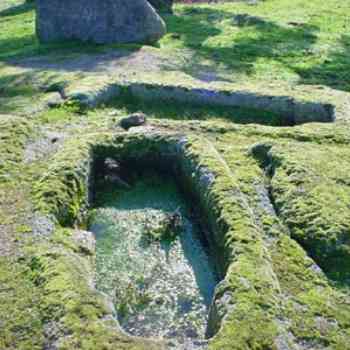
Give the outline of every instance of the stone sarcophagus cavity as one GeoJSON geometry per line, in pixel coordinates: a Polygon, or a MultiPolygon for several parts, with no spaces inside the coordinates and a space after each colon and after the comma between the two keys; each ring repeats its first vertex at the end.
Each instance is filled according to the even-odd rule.
{"type": "Polygon", "coordinates": [[[38,37],[41,42],[49,42],[67,40],[79,40],[97,43],[153,43],[160,39],[166,32],[165,24],[152,6],[145,0],[41,0],[37,0],[37,11],[36,28],[38,37]]]}

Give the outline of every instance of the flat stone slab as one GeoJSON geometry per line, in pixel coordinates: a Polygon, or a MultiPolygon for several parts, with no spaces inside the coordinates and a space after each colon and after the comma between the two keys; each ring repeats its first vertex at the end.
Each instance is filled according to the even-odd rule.
{"type": "Polygon", "coordinates": [[[75,40],[89,41],[97,43],[152,43],[157,41],[166,33],[165,24],[151,5],[145,0],[135,0],[131,1],[121,0],[37,0],[37,14],[36,27],[38,36],[41,42],[47,42],[67,40],[75,40]]]}

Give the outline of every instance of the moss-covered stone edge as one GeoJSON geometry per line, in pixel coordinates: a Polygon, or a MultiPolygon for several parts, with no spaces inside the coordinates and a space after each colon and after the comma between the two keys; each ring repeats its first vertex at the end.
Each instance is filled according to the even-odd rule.
{"type": "MultiPolygon", "coordinates": [[[[235,183],[233,174],[211,145],[195,137],[181,138],[177,135],[155,135],[147,137],[138,134],[128,137],[133,147],[125,147],[126,135],[107,135],[99,136],[92,142],[90,137],[83,147],[72,144],[69,152],[72,157],[74,149],[82,163],[72,161],[73,169],[79,163],[77,174],[82,174],[81,169],[83,162],[81,155],[89,156],[90,147],[100,141],[100,152],[113,152],[117,155],[118,151],[127,150],[128,157],[134,152],[133,156],[140,156],[139,152],[140,148],[150,155],[159,152],[159,144],[169,151],[176,152],[176,147],[182,149],[185,160],[182,164],[194,162],[186,169],[192,169],[189,183],[200,188],[202,206],[210,207],[213,219],[208,219],[215,228],[212,232],[216,232],[215,243],[224,253],[226,264],[223,270],[227,272],[225,279],[218,287],[211,314],[212,333],[218,332],[211,342],[211,348],[238,348],[243,349],[260,348],[277,346],[276,341],[286,332],[288,327],[283,327],[279,321],[282,314],[293,316],[285,305],[282,309],[278,300],[281,298],[279,285],[270,263],[271,259],[261,237],[252,212],[237,183],[235,183]],[[232,300],[236,300],[231,309],[241,308],[239,313],[228,312],[227,305],[230,305],[232,300]],[[249,314],[252,317],[243,322],[242,316],[249,314]],[[234,338],[237,345],[231,345],[234,338]],[[228,303],[220,302],[226,298],[228,303]]],[[[37,194],[39,209],[48,212],[52,211],[57,215],[64,213],[64,223],[76,220],[79,216],[76,209],[82,203],[87,203],[87,191],[77,191],[78,196],[67,202],[59,200],[53,203],[42,199],[46,197],[42,189],[43,181],[37,194]],[[65,210],[58,209],[62,203],[70,203],[73,209],[65,210]]],[[[43,178],[47,184],[53,184],[52,179],[59,181],[66,173],[71,178],[70,173],[65,166],[58,166],[62,159],[51,170],[51,176],[43,178]]],[[[305,260],[304,267],[310,273],[310,264],[299,246],[292,242],[288,243],[289,237],[283,236],[280,241],[293,247],[300,256],[301,261],[305,260]]],[[[319,282],[319,276],[312,276],[309,291],[312,292],[319,282]]],[[[332,341],[339,345],[346,337],[337,335],[332,341]]],[[[337,293],[328,286],[326,292],[332,294],[337,293]]],[[[83,188],[89,172],[85,172],[85,180],[80,183],[83,188]]],[[[323,285],[327,286],[327,279],[321,278],[323,285]]],[[[296,336],[298,333],[298,325],[294,323],[296,336]]]]}

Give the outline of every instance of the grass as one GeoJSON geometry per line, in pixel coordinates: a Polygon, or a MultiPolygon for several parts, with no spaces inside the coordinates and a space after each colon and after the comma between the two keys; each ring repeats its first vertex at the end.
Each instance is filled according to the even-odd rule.
{"type": "MultiPolygon", "coordinates": [[[[174,15],[164,15],[168,28],[168,33],[159,43],[160,52],[171,56],[173,51],[187,53],[183,57],[183,71],[201,80],[200,71],[205,71],[220,75],[222,79],[233,81],[247,80],[278,84],[287,82],[293,84],[327,85],[339,90],[350,91],[350,63],[348,59],[350,51],[350,22],[347,15],[350,9],[350,2],[314,0],[310,1],[298,0],[292,3],[287,0],[267,0],[254,7],[240,2],[209,5],[176,5],[174,15]],[[192,52],[192,58],[188,59],[188,52],[192,52]]],[[[106,46],[87,44],[80,44],[75,42],[41,45],[36,38],[34,24],[35,20],[34,7],[31,3],[25,4],[20,0],[7,0],[6,5],[0,6],[0,61],[6,62],[12,58],[44,54],[58,54],[102,51],[106,46]]]]}
{"type": "MultiPolygon", "coordinates": [[[[225,258],[232,262],[227,281],[218,292],[218,300],[231,294],[234,310],[226,320],[220,336],[213,340],[211,349],[273,349],[281,327],[299,344],[311,348],[348,349],[350,336],[348,265],[331,267],[329,257],[320,256],[315,244],[327,251],[341,241],[346,263],[350,255],[347,217],[350,160],[348,156],[349,132],[342,124],[311,124],[290,128],[273,128],[261,125],[241,126],[226,122],[247,123],[258,120],[256,111],[197,107],[178,104],[146,103],[125,98],[104,107],[79,113],[73,105],[46,111],[36,118],[0,117],[0,238],[10,242],[11,259],[0,259],[0,298],[0,315],[4,315],[4,327],[0,327],[0,348],[15,349],[42,349],[48,320],[57,322],[59,333],[52,336],[62,339],[61,349],[151,349],[150,344],[136,344],[104,323],[104,316],[110,313],[99,298],[87,287],[91,256],[84,256],[81,249],[73,238],[74,230],[57,230],[53,235],[31,245],[30,220],[37,199],[40,203],[35,208],[61,215],[63,225],[79,217],[87,192],[86,170],[90,144],[101,137],[101,151],[110,150],[141,153],[155,151],[152,139],[132,134],[138,147],[133,148],[117,139],[110,139],[108,134],[120,130],[116,126],[121,116],[142,109],[151,119],[151,125],[167,131],[184,133],[191,139],[185,156],[192,159],[197,169],[211,169],[216,176],[211,193],[203,193],[213,211],[213,217],[220,215],[218,223],[221,230],[230,232],[217,236],[225,258]],[[45,130],[65,132],[67,139],[58,152],[31,163],[23,162],[26,145],[43,137],[45,130]],[[281,158],[281,164],[269,187],[262,169],[249,152],[253,144],[264,142],[273,143],[274,156],[281,158]],[[263,196],[270,189],[273,193],[279,217],[269,211],[263,196]],[[307,255],[312,256],[329,275],[324,275],[316,271],[307,255]],[[46,194],[39,200],[34,194],[46,194]]],[[[169,31],[154,50],[169,60],[176,59],[176,68],[196,79],[205,80],[202,74],[206,72],[227,81],[256,83],[281,86],[303,84],[328,86],[343,91],[350,91],[350,39],[349,2],[333,0],[267,0],[254,7],[241,2],[207,5],[176,5],[174,15],[165,15],[169,31]]],[[[40,69],[25,70],[13,65],[13,60],[47,54],[53,61],[83,53],[98,52],[110,47],[89,44],[65,43],[42,45],[36,39],[34,27],[34,7],[19,0],[0,0],[0,113],[16,113],[22,106],[35,104],[49,86],[63,80],[63,71],[54,71],[52,76],[40,69]]],[[[262,123],[279,126],[278,116],[259,113],[262,123]]],[[[165,136],[154,139],[159,143],[172,141],[165,136]]]]}
{"type": "Polygon", "coordinates": [[[350,22],[346,14],[350,8],[350,3],[344,2],[340,3],[333,0],[325,2],[319,0],[303,1],[269,0],[254,6],[245,5],[241,3],[234,4],[230,3],[217,5],[189,6],[178,6],[175,16],[168,16],[167,21],[169,33],[162,43],[162,47],[174,47],[184,49],[192,49],[196,51],[196,55],[187,70],[191,71],[197,65],[204,65],[212,69],[217,66],[229,71],[236,79],[257,79],[267,81],[278,81],[287,80],[293,83],[320,84],[328,85],[341,90],[350,91],[350,80],[348,55],[350,50],[348,33],[350,29],[350,22]]]}

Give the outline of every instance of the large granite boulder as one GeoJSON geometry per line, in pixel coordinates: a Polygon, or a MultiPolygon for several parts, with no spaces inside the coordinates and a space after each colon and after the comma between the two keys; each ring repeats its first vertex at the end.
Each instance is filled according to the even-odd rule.
{"type": "Polygon", "coordinates": [[[161,12],[169,13],[173,12],[172,11],[173,0],[148,0],[149,3],[157,10],[161,12]]]}
{"type": "Polygon", "coordinates": [[[41,42],[48,42],[74,39],[99,43],[150,43],[155,42],[165,34],[165,25],[163,21],[151,5],[145,0],[37,0],[37,19],[36,24],[38,37],[41,42]]]}

